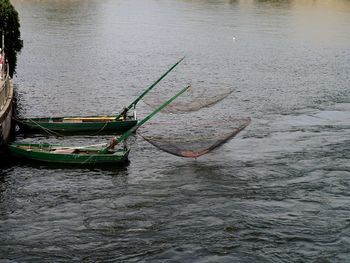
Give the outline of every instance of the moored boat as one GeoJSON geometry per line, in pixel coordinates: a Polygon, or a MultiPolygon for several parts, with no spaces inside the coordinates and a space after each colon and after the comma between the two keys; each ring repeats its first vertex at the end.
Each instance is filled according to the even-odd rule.
{"type": "MultiPolygon", "coordinates": [[[[3,146],[7,144],[12,134],[12,118],[14,110],[14,90],[12,81],[9,74],[9,69],[8,71],[9,66],[6,62],[5,56],[4,49],[0,48],[0,155],[2,152],[3,146]]],[[[2,47],[4,46],[2,42],[2,47]]]]}
{"type": "Polygon", "coordinates": [[[49,163],[70,164],[98,165],[99,164],[115,164],[122,163],[127,161],[130,149],[126,148],[114,149],[109,149],[107,152],[101,153],[101,147],[94,146],[86,147],[67,147],[48,144],[13,143],[12,143],[9,146],[11,154],[15,157],[33,160],[33,161],[37,161],[49,163]]]}
{"type": "Polygon", "coordinates": [[[56,134],[59,133],[72,134],[82,132],[94,132],[97,134],[101,132],[126,131],[134,127],[137,123],[135,108],[138,102],[151,90],[171,71],[185,58],[183,57],[169,69],[156,81],[151,85],[138,97],[126,107],[118,114],[115,116],[79,116],[57,117],[31,118],[19,118],[15,119],[20,127],[25,130],[35,132],[39,132],[58,135],[56,134]],[[132,115],[128,114],[133,110],[132,115]]]}
{"type": "Polygon", "coordinates": [[[37,132],[48,132],[46,133],[55,132],[64,133],[87,132],[101,132],[120,131],[120,132],[128,130],[137,124],[137,120],[135,115],[131,116],[124,117],[117,118],[116,116],[100,116],[72,117],[63,117],[41,118],[34,118],[18,119],[17,122],[20,128],[26,131],[37,132]]]}

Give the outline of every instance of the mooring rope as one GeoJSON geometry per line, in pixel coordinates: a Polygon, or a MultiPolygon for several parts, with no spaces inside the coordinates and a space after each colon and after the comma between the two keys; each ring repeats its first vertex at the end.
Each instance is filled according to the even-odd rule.
{"type": "MultiPolygon", "coordinates": [[[[52,136],[60,137],[64,137],[65,136],[59,133],[44,127],[37,122],[33,121],[35,120],[29,119],[27,120],[29,120],[43,130],[48,134],[52,136]]],[[[17,122],[24,124],[26,123],[21,120],[15,117],[12,118],[17,122]]]]}

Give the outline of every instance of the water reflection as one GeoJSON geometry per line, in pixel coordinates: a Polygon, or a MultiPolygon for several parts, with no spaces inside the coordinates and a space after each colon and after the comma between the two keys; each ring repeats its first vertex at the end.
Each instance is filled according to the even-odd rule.
{"type": "Polygon", "coordinates": [[[76,170],[84,172],[85,169],[88,169],[85,171],[90,171],[94,173],[103,173],[107,175],[111,175],[116,176],[120,174],[125,174],[127,168],[130,164],[130,161],[126,161],[125,163],[116,165],[110,164],[105,164],[101,165],[95,164],[88,165],[70,164],[64,163],[60,164],[48,163],[37,162],[30,160],[17,160],[12,162],[12,165],[21,166],[27,168],[44,169],[55,170],[65,170],[69,173],[70,170],[76,170]]]}

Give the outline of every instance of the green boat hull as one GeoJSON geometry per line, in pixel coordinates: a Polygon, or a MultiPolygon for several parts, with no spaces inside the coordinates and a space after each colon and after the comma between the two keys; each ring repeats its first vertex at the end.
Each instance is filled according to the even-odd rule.
{"type": "Polygon", "coordinates": [[[17,120],[20,128],[30,132],[48,133],[52,131],[53,132],[66,133],[75,133],[94,132],[98,133],[115,132],[121,132],[129,130],[137,124],[137,120],[133,118],[128,118],[125,120],[117,119],[113,116],[90,116],[86,117],[67,117],[45,118],[29,118],[17,120]]]}
{"type": "Polygon", "coordinates": [[[10,152],[14,157],[34,161],[47,163],[60,164],[73,164],[88,165],[111,164],[121,164],[127,162],[128,159],[129,149],[123,149],[113,150],[104,154],[98,152],[102,148],[94,147],[88,147],[82,148],[66,147],[54,145],[46,144],[13,143],[12,142],[9,146],[10,152]]]}

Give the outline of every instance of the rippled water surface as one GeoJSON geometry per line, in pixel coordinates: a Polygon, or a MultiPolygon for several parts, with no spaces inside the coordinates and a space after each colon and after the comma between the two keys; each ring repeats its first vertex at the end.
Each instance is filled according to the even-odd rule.
{"type": "MultiPolygon", "coordinates": [[[[223,1],[87,0],[64,1],[12,0],[20,15],[24,47],[18,61],[17,76],[13,79],[17,89],[21,116],[47,116],[101,114],[117,112],[182,56],[187,58],[156,88],[159,93],[174,91],[190,82],[194,87],[206,89],[234,88],[235,92],[219,104],[181,118],[191,118],[194,124],[199,117],[250,116],[253,120],[248,128],[221,148],[197,160],[182,159],[162,152],[138,138],[132,148],[129,165],[118,168],[49,167],[36,164],[1,163],[0,176],[0,262],[305,262],[349,262],[350,254],[350,33],[350,2],[345,0],[323,1],[223,1]]],[[[78,145],[105,142],[110,136],[55,138],[44,136],[19,136],[17,141],[44,141],[78,145]]],[[[151,110],[141,102],[137,109],[141,118],[151,110]]],[[[166,120],[167,116],[159,115],[155,118],[166,120]]]]}

